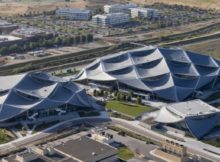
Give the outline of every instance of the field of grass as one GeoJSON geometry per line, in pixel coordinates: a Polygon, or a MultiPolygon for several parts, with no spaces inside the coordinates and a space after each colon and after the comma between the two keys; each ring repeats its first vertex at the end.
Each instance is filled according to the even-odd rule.
{"type": "Polygon", "coordinates": [[[183,48],[190,51],[197,52],[203,54],[209,55],[214,57],[216,58],[220,58],[220,48],[219,43],[220,45],[220,39],[216,39],[218,40],[211,40],[203,42],[190,45],[184,46],[183,48]]]}
{"type": "Polygon", "coordinates": [[[128,160],[134,157],[134,153],[127,147],[123,147],[119,148],[119,158],[123,160],[128,160]]]}
{"type": "Polygon", "coordinates": [[[214,140],[204,141],[206,143],[215,147],[216,147],[220,148],[220,140],[218,139],[214,140]]]}
{"type": "Polygon", "coordinates": [[[116,101],[109,101],[106,106],[106,108],[116,111],[120,113],[120,112],[127,115],[134,117],[136,117],[140,115],[145,112],[149,112],[153,111],[153,108],[152,108],[148,106],[136,105],[132,105],[127,103],[116,101]]]}

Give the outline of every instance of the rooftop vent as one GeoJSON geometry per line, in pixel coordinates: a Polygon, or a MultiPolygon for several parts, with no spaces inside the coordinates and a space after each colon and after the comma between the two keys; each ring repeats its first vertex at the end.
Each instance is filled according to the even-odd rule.
{"type": "Polygon", "coordinates": [[[91,155],[96,156],[96,153],[94,152],[91,153],[93,154],[91,155]]]}

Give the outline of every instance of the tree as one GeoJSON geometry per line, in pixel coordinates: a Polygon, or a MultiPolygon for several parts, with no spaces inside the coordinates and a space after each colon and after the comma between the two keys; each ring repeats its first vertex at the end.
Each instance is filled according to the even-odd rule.
{"type": "Polygon", "coordinates": [[[108,91],[104,91],[104,96],[107,97],[108,95],[108,91]]]}
{"type": "Polygon", "coordinates": [[[137,99],[137,104],[142,104],[142,100],[140,96],[138,96],[137,99]]]}
{"type": "Polygon", "coordinates": [[[87,37],[84,35],[81,36],[81,41],[82,43],[86,43],[87,39],[86,41],[87,37]]]}
{"type": "Polygon", "coordinates": [[[120,94],[119,91],[116,95],[116,100],[120,101],[120,94]]]}
{"type": "Polygon", "coordinates": [[[128,101],[131,101],[128,95],[126,95],[126,99],[124,100],[128,101]]]}
{"type": "Polygon", "coordinates": [[[122,94],[122,100],[125,101],[126,101],[126,95],[124,94],[122,94]]]}
{"type": "Polygon", "coordinates": [[[62,43],[62,39],[60,37],[56,37],[55,39],[54,37],[54,44],[59,45],[63,44],[62,43]]]}
{"type": "Polygon", "coordinates": [[[17,52],[21,52],[21,48],[17,45],[15,44],[9,47],[9,51],[13,53],[17,52]]]}
{"type": "Polygon", "coordinates": [[[72,69],[67,69],[67,73],[72,73],[72,69]]]}
{"type": "Polygon", "coordinates": [[[93,35],[91,34],[87,34],[87,40],[88,42],[92,42],[93,40],[93,35]]]}
{"type": "Polygon", "coordinates": [[[75,42],[74,40],[75,44],[79,44],[80,42],[80,36],[78,35],[74,37],[75,42]]]}
{"type": "Polygon", "coordinates": [[[97,96],[97,91],[98,90],[94,89],[93,94],[95,96],[97,96]]]}
{"type": "Polygon", "coordinates": [[[5,129],[0,129],[0,140],[5,140],[7,136],[5,129]]]}
{"type": "Polygon", "coordinates": [[[100,92],[99,96],[100,94],[100,96],[104,96],[104,90],[101,89],[100,92]]]}
{"type": "Polygon", "coordinates": [[[128,94],[128,101],[132,101],[131,100],[133,96],[133,91],[130,90],[128,94]]]}
{"type": "Polygon", "coordinates": [[[3,46],[0,50],[0,54],[3,56],[8,54],[8,48],[4,47],[3,46]]]}

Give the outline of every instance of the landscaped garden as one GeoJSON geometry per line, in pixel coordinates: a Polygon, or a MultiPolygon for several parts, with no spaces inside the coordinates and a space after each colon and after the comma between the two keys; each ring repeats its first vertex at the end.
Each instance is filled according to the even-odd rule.
{"type": "Polygon", "coordinates": [[[119,158],[126,161],[127,160],[128,160],[134,157],[134,153],[127,147],[122,147],[120,148],[119,149],[119,158]]]}
{"type": "Polygon", "coordinates": [[[109,101],[108,103],[107,101],[106,108],[108,109],[112,109],[110,110],[116,111],[120,113],[125,114],[132,117],[136,117],[140,115],[145,112],[150,112],[154,110],[152,107],[143,105],[136,104],[123,102],[119,101],[109,101]]]}

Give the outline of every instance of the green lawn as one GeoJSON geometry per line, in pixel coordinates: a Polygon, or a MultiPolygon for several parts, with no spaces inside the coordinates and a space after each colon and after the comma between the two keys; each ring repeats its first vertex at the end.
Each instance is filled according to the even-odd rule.
{"type": "Polygon", "coordinates": [[[128,148],[126,147],[123,147],[119,148],[119,158],[126,161],[127,160],[128,160],[134,157],[134,153],[128,148]]]}
{"type": "Polygon", "coordinates": [[[214,140],[204,141],[206,143],[215,147],[216,147],[220,148],[220,140],[218,139],[214,140]]]}
{"type": "Polygon", "coordinates": [[[0,144],[3,144],[8,142],[11,141],[11,137],[9,137],[5,129],[0,129],[0,144]]]}
{"type": "Polygon", "coordinates": [[[127,115],[134,117],[136,117],[145,112],[149,112],[153,111],[153,108],[148,106],[136,105],[137,104],[133,105],[131,104],[118,101],[109,101],[106,106],[106,108],[119,112],[120,112],[127,115]]]}

